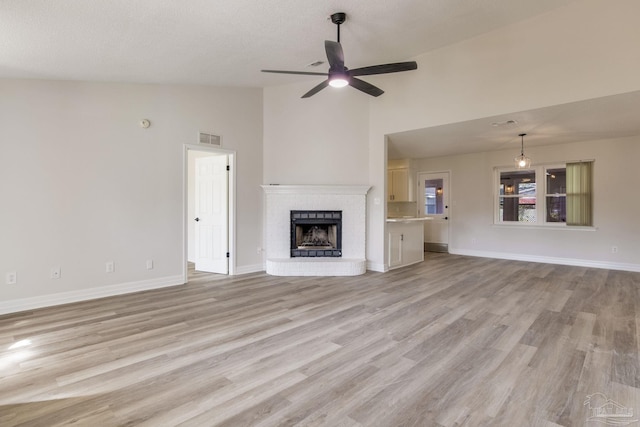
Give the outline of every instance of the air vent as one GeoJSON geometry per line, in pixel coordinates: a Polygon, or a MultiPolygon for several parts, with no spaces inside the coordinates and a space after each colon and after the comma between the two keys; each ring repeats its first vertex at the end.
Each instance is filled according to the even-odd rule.
{"type": "Polygon", "coordinates": [[[325,63],[324,61],[319,60],[314,62],[313,62],[307,65],[306,67],[317,67],[325,63]]]}
{"type": "Polygon", "coordinates": [[[202,132],[200,132],[199,135],[199,143],[201,144],[205,144],[218,147],[221,147],[221,137],[217,135],[210,134],[202,132]]]}
{"type": "Polygon", "coordinates": [[[508,126],[512,125],[516,125],[519,123],[515,120],[507,120],[505,121],[499,122],[495,122],[491,123],[491,126],[495,127],[508,126]]]}

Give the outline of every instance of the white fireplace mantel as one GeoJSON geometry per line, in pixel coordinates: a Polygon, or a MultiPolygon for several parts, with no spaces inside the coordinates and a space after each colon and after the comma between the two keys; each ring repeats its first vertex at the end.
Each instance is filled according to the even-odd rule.
{"type": "Polygon", "coordinates": [[[371,187],[369,186],[333,185],[261,185],[266,194],[322,194],[347,195],[366,195],[371,187]]]}
{"type": "Polygon", "coordinates": [[[363,185],[262,185],[265,195],[265,236],[266,270],[269,274],[284,276],[348,276],[366,273],[366,195],[371,186],[363,185]],[[339,210],[343,212],[342,225],[342,257],[336,258],[329,257],[311,258],[290,258],[290,210],[339,210]]]}

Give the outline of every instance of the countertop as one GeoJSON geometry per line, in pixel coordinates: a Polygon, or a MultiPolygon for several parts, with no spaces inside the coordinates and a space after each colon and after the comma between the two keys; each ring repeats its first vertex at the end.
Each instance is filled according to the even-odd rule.
{"type": "Polygon", "coordinates": [[[387,218],[386,221],[388,223],[409,223],[433,220],[433,218],[431,217],[399,217],[395,218],[387,218]]]}

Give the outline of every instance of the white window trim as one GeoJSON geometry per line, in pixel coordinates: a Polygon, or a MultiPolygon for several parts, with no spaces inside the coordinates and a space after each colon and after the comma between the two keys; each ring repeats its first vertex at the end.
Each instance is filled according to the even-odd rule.
{"type": "MultiPolygon", "coordinates": [[[[515,221],[509,221],[505,222],[500,220],[500,196],[499,192],[500,184],[500,177],[502,172],[507,172],[519,170],[513,166],[494,167],[493,181],[494,217],[493,225],[499,227],[527,228],[572,229],[575,227],[567,227],[566,222],[546,222],[547,187],[546,180],[546,173],[547,169],[560,168],[566,168],[566,162],[554,162],[552,163],[536,164],[527,169],[535,172],[536,180],[536,190],[535,194],[536,202],[536,218],[539,219],[535,224],[527,223],[522,223],[515,221]]],[[[580,227],[580,229],[594,229],[594,227],[580,227]]]]}

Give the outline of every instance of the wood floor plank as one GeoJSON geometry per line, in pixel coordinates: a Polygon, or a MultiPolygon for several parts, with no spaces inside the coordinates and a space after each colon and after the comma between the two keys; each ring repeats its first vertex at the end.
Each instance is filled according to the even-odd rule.
{"type": "Polygon", "coordinates": [[[233,277],[190,272],[189,284],[0,316],[0,425],[5,426],[285,426],[416,426],[443,427],[476,426],[587,426],[586,397],[600,393],[620,405],[640,413],[640,273],[428,253],[424,262],[383,274],[370,272],[355,277],[276,277],[258,273],[233,277]]]}

